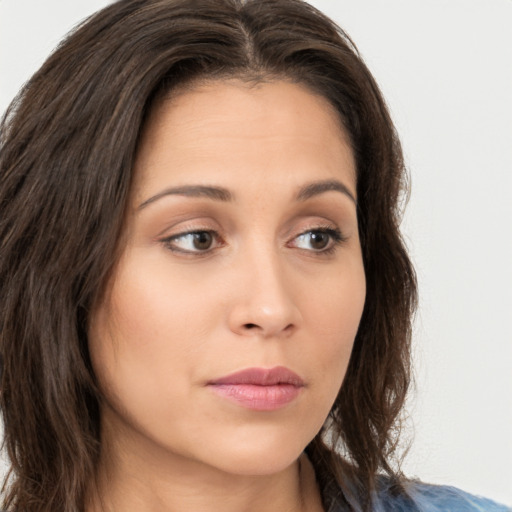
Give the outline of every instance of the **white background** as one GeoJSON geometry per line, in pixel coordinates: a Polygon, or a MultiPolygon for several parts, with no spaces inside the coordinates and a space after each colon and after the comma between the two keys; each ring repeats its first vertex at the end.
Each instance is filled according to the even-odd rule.
{"type": "MultiPolygon", "coordinates": [[[[385,94],[402,139],[412,178],[412,194],[403,226],[419,276],[421,302],[415,333],[417,389],[410,403],[412,447],[405,464],[406,473],[426,481],[450,484],[512,505],[512,60],[512,0],[313,0],[313,4],[334,18],[353,38],[385,94]]],[[[4,110],[20,86],[38,67],[64,34],[85,16],[108,3],[102,0],[0,0],[0,112],[4,110]]]]}

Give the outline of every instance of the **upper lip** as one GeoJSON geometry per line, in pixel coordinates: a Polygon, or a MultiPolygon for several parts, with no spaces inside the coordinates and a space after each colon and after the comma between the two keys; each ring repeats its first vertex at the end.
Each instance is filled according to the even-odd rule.
{"type": "Polygon", "coordinates": [[[211,381],[207,384],[214,385],[251,385],[270,386],[282,384],[292,385],[298,387],[304,386],[304,380],[291,370],[282,366],[278,366],[270,369],[262,368],[249,368],[239,371],[233,373],[211,381]]]}

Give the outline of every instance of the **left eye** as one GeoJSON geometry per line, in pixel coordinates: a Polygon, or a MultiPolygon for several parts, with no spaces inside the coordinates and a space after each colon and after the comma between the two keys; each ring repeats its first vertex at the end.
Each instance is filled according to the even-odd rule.
{"type": "Polygon", "coordinates": [[[323,252],[328,251],[343,240],[342,236],[339,230],[328,228],[330,229],[317,229],[308,231],[301,234],[294,239],[293,246],[302,249],[317,252],[323,252]]]}
{"type": "Polygon", "coordinates": [[[206,252],[215,247],[215,245],[219,243],[216,233],[212,231],[203,230],[199,231],[189,232],[175,235],[164,240],[163,241],[168,249],[176,252],[191,253],[197,253],[206,252]]]}

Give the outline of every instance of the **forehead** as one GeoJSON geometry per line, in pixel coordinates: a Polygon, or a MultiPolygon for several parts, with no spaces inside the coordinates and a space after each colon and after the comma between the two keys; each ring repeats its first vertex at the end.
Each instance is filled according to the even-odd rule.
{"type": "Polygon", "coordinates": [[[136,181],[145,192],[153,192],[161,179],[191,180],[202,181],[208,171],[212,180],[253,176],[268,173],[274,177],[277,170],[293,182],[293,177],[299,176],[304,168],[332,175],[323,178],[338,177],[340,167],[344,168],[351,187],[355,187],[355,166],[349,139],[333,106],[323,97],[298,84],[285,81],[269,82],[249,85],[237,80],[204,83],[188,88],[159,101],[154,107],[143,130],[135,167],[136,181]]]}

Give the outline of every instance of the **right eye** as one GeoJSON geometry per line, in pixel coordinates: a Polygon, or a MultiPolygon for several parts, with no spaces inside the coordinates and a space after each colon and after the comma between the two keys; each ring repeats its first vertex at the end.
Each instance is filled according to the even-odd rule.
{"type": "Polygon", "coordinates": [[[166,248],[174,252],[204,254],[222,245],[219,235],[215,232],[210,230],[197,230],[171,236],[162,240],[166,248]]]}

